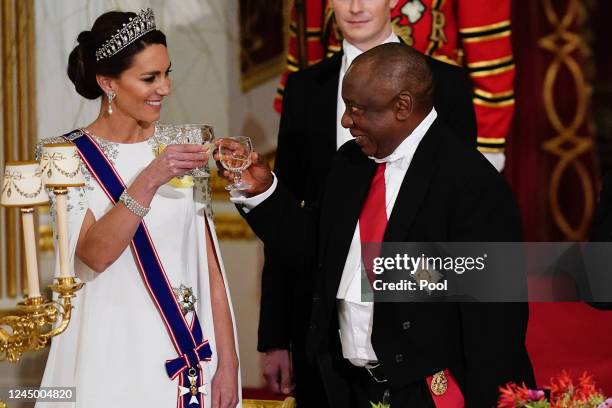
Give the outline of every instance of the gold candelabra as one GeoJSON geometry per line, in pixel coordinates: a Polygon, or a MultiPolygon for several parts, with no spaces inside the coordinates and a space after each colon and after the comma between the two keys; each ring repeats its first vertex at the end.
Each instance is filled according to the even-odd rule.
{"type": "Polygon", "coordinates": [[[43,145],[41,163],[34,161],[7,163],[0,197],[0,204],[7,207],[20,207],[22,220],[28,283],[28,297],[16,305],[17,314],[0,317],[0,361],[18,362],[24,353],[41,349],[48,345],[51,338],[64,332],[68,326],[71,318],[73,306],[71,300],[84,285],[70,275],[68,249],[67,201],[68,187],[78,187],[84,184],[83,178],[80,172],[78,155],[75,146],[70,143],[43,145]],[[44,185],[54,190],[56,213],[60,274],[49,288],[57,294],[57,300],[48,300],[40,294],[34,228],[34,207],[49,201],[44,185]]]}
{"type": "Polygon", "coordinates": [[[38,350],[46,347],[51,338],[60,334],[67,328],[71,318],[72,306],[71,299],[84,284],[76,281],[74,277],[57,277],[53,285],[50,285],[51,289],[58,294],[58,301],[48,300],[41,296],[28,298],[17,304],[17,315],[0,318],[0,361],[6,360],[10,362],[17,362],[25,352],[38,350]],[[10,328],[11,333],[5,328],[10,328]]]}

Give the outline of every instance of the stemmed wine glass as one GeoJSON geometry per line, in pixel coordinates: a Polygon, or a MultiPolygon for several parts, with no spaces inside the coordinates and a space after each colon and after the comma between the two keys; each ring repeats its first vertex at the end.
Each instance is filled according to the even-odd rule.
{"type": "Polygon", "coordinates": [[[241,180],[242,171],[248,167],[251,163],[251,155],[253,151],[252,143],[249,137],[243,136],[221,138],[218,147],[219,158],[220,162],[225,169],[233,173],[233,184],[226,186],[226,190],[233,191],[248,190],[251,186],[241,180]]]}

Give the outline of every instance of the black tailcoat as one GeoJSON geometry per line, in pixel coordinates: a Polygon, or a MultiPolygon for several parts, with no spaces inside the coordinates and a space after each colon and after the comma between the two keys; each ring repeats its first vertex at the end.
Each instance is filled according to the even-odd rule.
{"type": "MultiPolygon", "coordinates": [[[[511,381],[534,383],[532,368],[524,345],[529,311],[526,304],[440,303],[375,303],[372,334],[373,347],[393,387],[399,387],[424,378],[448,367],[457,377],[468,407],[488,407],[495,404],[499,386],[511,381]]],[[[356,224],[375,169],[375,163],[363,155],[357,145],[351,140],[339,150],[329,171],[325,190],[318,200],[300,207],[292,191],[280,177],[277,189],[271,197],[244,216],[269,249],[292,260],[291,267],[282,271],[287,275],[297,276],[297,281],[315,281],[307,344],[308,353],[324,367],[324,384],[333,386],[334,406],[348,406],[341,390],[343,362],[339,345],[336,294],[356,224]]],[[[384,242],[504,242],[521,240],[520,217],[512,194],[501,176],[473,146],[456,136],[449,127],[437,119],[422,140],[405,175],[387,226],[384,242]]]]}

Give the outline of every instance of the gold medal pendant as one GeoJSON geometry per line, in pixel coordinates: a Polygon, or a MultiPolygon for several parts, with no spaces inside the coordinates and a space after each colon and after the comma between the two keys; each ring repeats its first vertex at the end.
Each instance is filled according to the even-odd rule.
{"type": "Polygon", "coordinates": [[[430,386],[431,391],[434,395],[439,396],[443,395],[447,391],[448,383],[444,371],[440,371],[433,375],[430,386]]]}

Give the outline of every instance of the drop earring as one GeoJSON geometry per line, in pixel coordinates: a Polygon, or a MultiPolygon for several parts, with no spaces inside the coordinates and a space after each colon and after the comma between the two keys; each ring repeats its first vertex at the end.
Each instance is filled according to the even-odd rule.
{"type": "Polygon", "coordinates": [[[113,112],[112,107],[112,102],[116,96],[116,94],[114,90],[110,90],[107,92],[108,106],[107,110],[109,115],[112,115],[113,112]]]}

